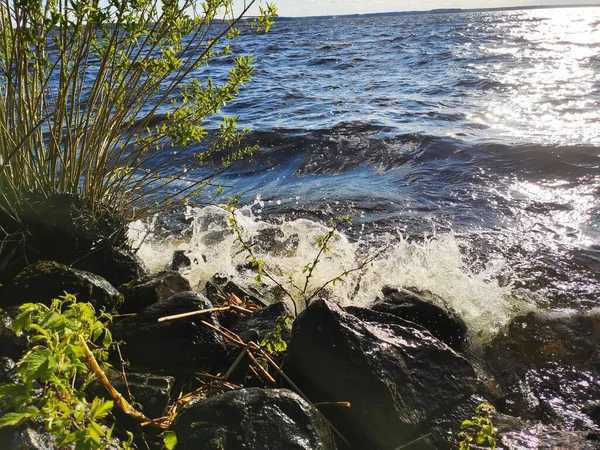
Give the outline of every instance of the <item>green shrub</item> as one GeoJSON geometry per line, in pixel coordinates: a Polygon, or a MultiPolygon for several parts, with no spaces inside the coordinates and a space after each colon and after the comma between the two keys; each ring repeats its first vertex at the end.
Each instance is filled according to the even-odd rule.
{"type": "MultiPolygon", "coordinates": [[[[229,44],[242,30],[267,31],[277,10],[268,3],[254,21],[242,21],[242,17],[258,0],[249,0],[240,11],[233,12],[233,0],[76,0],[0,1],[0,226],[13,241],[26,241],[27,232],[21,233],[7,222],[27,226],[27,205],[62,194],[76,195],[94,223],[108,213],[132,220],[184,201],[208,185],[221,168],[215,160],[226,166],[252,149],[239,146],[243,133],[236,130],[236,118],[224,117],[215,136],[209,136],[204,124],[207,117],[218,113],[223,105],[235,98],[252,73],[252,57],[234,54],[229,44]],[[230,60],[229,75],[219,82],[202,75],[200,69],[216,58],[230,60]],[[175,168],[173,154],[179,147],[193,145],[199,149],[194,155],[179,159],[175,168]],[[211,164],[192,180],[185,177],[187,172],[205,166],[209,159],[211,164]],[[183,183],[184,188],[174,188],[174,183],[183,183]]],[[[5,251],[0,259],[11,257],[5,251]]]]}
{"type": "Polygon", "coordinates": [[[114,425],[109,428],[101,424],[113,407],[113,401],[95,398],[88,402],[84,390],[96,378],[86,361],[85,345],[80,341],[94,343],[93,355],[101,368],[105,368],[109,349],[112,345],[111,333],[103,324],[111,319],[105,312],[97,316],[93,306],[88,303],[78,303],[71,294],[53,301],[50,307],[40,304],[25,304],[21,306],[20,313],[14,323],[15,331],[30,333],[33,347],[18,363],[18,382],[0,385],[0,427],[18,425],[24,421],[41,422],[46,429],[54,435],[59,448],[73,444],[76,450],[103,449],[111,438],[114,425]]]}

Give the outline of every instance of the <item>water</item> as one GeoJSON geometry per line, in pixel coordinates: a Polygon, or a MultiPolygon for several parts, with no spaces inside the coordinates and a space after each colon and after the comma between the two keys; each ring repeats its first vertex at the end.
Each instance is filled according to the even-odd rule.
{"type": "MultiPolygon", "coordinates": [[[[218,180],[228,187],[227,194],[243,193],[238,217],[250,241],[266,231],[271,243],[258,250],[278,280],[303,284],[302,267],[316,256],[315,237],[326,233],[326,220],[349,212],[354,218],[310,282],[313,289],[382,250],[363,275],[352,274],[344,284],[329,285],[326,294],[344,304],[369,304],[384,284],[427,289],[437,294],[467,319],[473,335],[490,337],[513,316],[532,309],[586,311],[598,305],[600,278],[600,7],[579,8],[281,20],[267,36],[244,35],[234,44],[235,50],[258,56],[254,79],[224,113],[239,116],[240,125],[250,128],[248,142],[261,146],[249,163],[239,164],[218,180]]],[[[187,275],[198,286],[218,272],[248,283],[255,275],[241,268],[245,262],[221,212],[213,208],[188,211],[188,230],[181,235],[172,229],[170,240],[146,241],[140,252],[154,269],[167,265],[171,249],[186,249],[197,261],[187,275]]],[[[226,67],[218,62],[206,70],[218,77],[226,67]]]]}

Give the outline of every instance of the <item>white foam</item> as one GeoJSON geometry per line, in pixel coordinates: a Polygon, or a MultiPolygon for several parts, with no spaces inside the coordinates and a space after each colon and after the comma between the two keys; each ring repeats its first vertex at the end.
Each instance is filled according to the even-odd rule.
{"type": "MultiPolygon", "coordinates": [[[[512,318],[527,308],[526,304],[513,298],[511,285],[500,286],[497,279],[504,264],[502,260],[492,260],[486,264],[486,269],[475,272],[465,262],[459,238],[450,232],[416,242],[406,240],[402,236],[382,237],[366,253],[373,255],[380,251],[377,247],[386,248],[363,271],[353,273],[344,278],[344,283],[331,284],[318,294],[344,306],[350,305],[369,306],[381,293],[381,288],[385,285],[429,291],[442,299],[446,306],[453,309],[462,316],[469,328],[471,336],[486,341],[512,318]]],[[[169,267],[174,250],[183,250],[192,261],[192,267],[182,272],[196,289],[201,289],[216,273],[225,276],[243,286],[253,286],[256,272],[248,267],[248,258],[227,221],[228,213],[221,208],[211,206],[200,209],[189,208],[187,214],[192,221],[186,237],[175,237],[159,241],[149,235],[141,242],[147,233],[145,225],[139,222],[132,224],[131,238],[140,248],[138,254],[151,270],[158,271],[169,267]]],[[[306,219],[284,220],[281,224],[275,225],[254,217],[249,206],[235,211],[237,221],[243,230],[244,240],[254,244],[253,250],[257,257],[265,261],[266,271],[295,297],[306,283],[305,265],[314,260],[319,251],[315,241],[329,231],[328,226],[306,219]]],[[[349,240],[346,236],[338,233],[332,243],[332,248],[320,261],[309,280],[306,291],[309,295],[324,284],[343,273],[360,265],[365,259],[364,245],[349,240]]],[[[259,290],[267,295],[275,284],[264,277],[259,290]]]]}

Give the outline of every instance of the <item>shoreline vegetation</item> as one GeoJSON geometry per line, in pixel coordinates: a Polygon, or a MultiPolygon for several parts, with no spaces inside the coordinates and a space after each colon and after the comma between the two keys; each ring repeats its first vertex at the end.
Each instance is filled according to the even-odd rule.
{"type": "Polygon", "coordinates": [[[241,286],[217,274],[196,289],[179,272],[192,262],[185,253],[174,254],[170,268],[151,274],[127,244],[127,223],[154,214],[170,214],[213,182],[215,175],[254,150],[239,147],[244,133],[236,130],[234,118],[223,118],[215,137],[203,125],[250,80],[252,58],[234,54],[229,44],[242,32],[266,32],[274,22],[277,9],[265,3],[260,16],[247,23],[232,15],[231,0],[164,2],[161,12],[151,0],[112,0],[106,5],[75,0],[68,2],[0,2],[0,226],[3,234],[0,249],[0,443],[1,449],[168,449],[372,449],[377,450],[483,448],[528,449],[557,448],[578,450],[598,448],[598,403],[588,402],[567,419],[552,410],[552,402],[531,406],[530,393],[517,388],[532,370],[545,380],[539,389],[558,391],[565,379],[544,379],[548,364],[559,364],[569,382],[586,382],[594,399],[600,324],[597,314],[559,319],[533,314],[519,318],[481,352],[474,351],[465,322],[433,293],[381,285],[381,296],[369,308],[340,306],[327,300],[326,289],[372,262],[372,256],[314,289],[308,289],[315,269],[335,244],[342,217],[313,243],[315,256],[303,268],[303,278],[288,289],[254,251],[255,241],[246,239],[236,218],[236,202],[228,207],[230,230],[248,263],[238,270],[253,271],[257,285],[269,281],[279,293],[268,302],[251,286],[241,286]],[[204,149],[191,160],[178,160],[180,171],[174,175],[160,156],[192,143],[204,149]],[[221,57],[230,63],[225,81],[195,78],[198,69],[221,57]],[[162,106],[166,122],[155,126],[153,116],[162,106]],[[157,192],[164,193],[162,204],[148,201],[157,192]],[[229,20],[215,22],[220,13],[229,20]]]}

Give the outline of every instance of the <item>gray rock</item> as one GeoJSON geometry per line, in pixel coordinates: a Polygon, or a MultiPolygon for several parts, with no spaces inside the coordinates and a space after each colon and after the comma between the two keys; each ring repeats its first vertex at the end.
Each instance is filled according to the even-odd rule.
{"type": "Polygon", "coordinates": [[[297,317],[293,325],[288,357],[289,373],[305,394],[315,402],[351,402],[351,408],[329,407],[324,413],[356,448],[385,449],[395,448],[420,436],[431,419],[473,393],[477,383],[475,373],[470,363],[422,328],[407,325],[385,324],[361,321],[335,305],[318,299],[297,317]]]}
{"type": "Polygon", "coordinates": [[[256,450],[290,449],[305,450],[336,450],[336,445],[331,431],[319,412],[296,394],[286,389],[265,389],[251,388],[228,392],[211,398],[195,400],[186,405],[175,421],[173,428],[178,438],[177,450],[218,450],[222,449],[233,450],[251,449],[256,450]]]}
{"type": "Polygon", "coordinates": [[[123,294],[125,301],[121,309],[121,313],[131,313],[138,312],[153,304],[164,300],[178,293],[192,290],[189,283],[178,271],[164,271],[159,273],[148,275],[142,278],[120,286],[120,289],[123,294]]]}
{"type": "Polygon", "coordinates": [[[150,306],[134,316],[113,323],[110,327],[114,338],[126,342],[122,347],[122,357],[136,367],[155,369],[180,369],[184,367],[196,368],[205,366],[220,367],[225,357],[225,346],[220,334],[201,324],[202,320],[217,326],[218,322],[214,313],[197,315],[181,319],[158,322],[161,317],[212,308],[212,304],[203,295],[192,292],[182,292],[150,306]]]}

